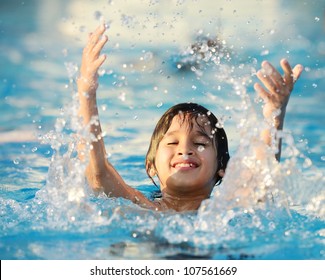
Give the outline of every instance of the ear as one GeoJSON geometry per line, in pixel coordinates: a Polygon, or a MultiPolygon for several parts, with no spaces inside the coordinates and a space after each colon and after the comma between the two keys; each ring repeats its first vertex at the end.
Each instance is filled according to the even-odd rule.
{"type": "Polygon", "coordinates": [[[220,169],[217,173],[219,177],[223,178],[225,173],[225,170],[224,169],[220,169]]]}
{"type": "Polygon", "coordinates": [[[152,163],[151,162],[147,162],[146,165],[146,169],[150,177],[154,177],[157,173],[152,163]]]}
{"type": "Polygon", "coordinates": [[[155,169],[152,167],[150,167],[149,172],[150,177],[153,177],[157,174],[155,169]]]}

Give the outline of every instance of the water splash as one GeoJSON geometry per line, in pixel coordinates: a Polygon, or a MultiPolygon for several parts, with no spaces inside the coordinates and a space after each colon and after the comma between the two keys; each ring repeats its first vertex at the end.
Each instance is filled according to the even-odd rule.
{"type": "MultiPolygon", "coordinates": [[[[206,82],[213,75],[213,81],[217,83],[216,91],[221,94],[221,89],[230,89],[239,106],[231,106],[224,104],[224,110],[232,114],[240,134],[239,147],[232,156],[222,184],[216,187],[211,199],[204,202],[197,213],[158,213],[140,208],[127,200],[108,198],[103,194],[95,197],[86,184],[84,176],[86,161],[79,160],[76,147],[82,138],[91,143],[92,137],[81,124],[78,114],[78,99],[72,84],[72,101],[62,110],[53,130],[41,137],[42,143],[51,145],[53,152],[45,186],[35,194],[33,198],[21,203],[15,200],[0,198],[0,207],[2,236],[21,233],[23,227],[32,232],[44,232],[50,229],[62,233],[86,233],[91,235],[90,239],[98,240],[98,236],[105,236],[100,242],[100,248],[108,235],[114,240],[118,239],[116,235],[109,235],[112,232],[119,233],[124,243],[137,244],[150,241],[155,245],[153,250],[157,250],[158,244],[184,245],[196,248],[217,250],[216,258],[224,253],[228,258],[235,252],[260,255],[276,256],[282,246],[281,242],[290,242],[300,248],[299,242],[311,248],[324,242],[324,229],[325,207],[324,178],[320,171],[311,169],[310,162],[295,146],[292,136],[287,132],[277,135],[283,139],[284,161],[279,164],[273,159],[274,147],[264,147],[267,154],[265,162],[256,160],[254,146],[263,145],[259,139],[259,132],[265,128],[254,108],[246,88],[250,83],[257,61],[245,66],[234,64],[229,49],[223,42],[218,49],[203,41],[188,52],[191,54],[179,62],[180,70],[187,68],[198,77],[197,84],[206,82]],[[298,164],[302,159],[308,169],[308,175],[300,170],[298,164]],[[307,223],[311,225],[310,231],[303,225],[307,223]],[[257,244],[253,248],[249,248],[249,243],[257,244]],[[250,74],[241,75],[248,69],[250,74]],[[278,240],[272,241],[276,235],[278,240]],[[316,239],[315,244],[311,244],[316,239]]],[[[77,70],[74,63],[66,63],[70,81],[74,81],[77,70]]],[[[49,258],[41,250],[38,244],[33,243],[29,249],[38,257],[49,258]]],[[[223,98],[214,93],[208,98],[216,104],[223,98]]],[[[226,126],[227,118],[221,116],[219,126],[226,126]]],[[[313,256],[325,257],[318,250],[313,256]]],[[[125,93],[120,96],[121,101],[125,101],[125,93]]],[[[85,155],[91,147],[86,145],[85,155]]],[[[198,85],[195,92],[199,94],[198,85]]],[[[94,124],[99,120],[93,119],[94,124]]]]}
{"type": "MultiPolygon", "coordinates": [[[[250,64],[236,66],[233,58],[237,55],[230,56],[225,43],[218,47],[219,54],[212,50],[206,40],[192,45],[177,61],[177,69],[193,71],[197,76],[197,69],[204,69],[204,75],[210,78],[207,71],[213,71],[218,82],[224,87],[230,87],[239,100],[237,107],[224,106],[226,111],[230,111],[237,125],[240,137],[239,147],[231,157],[227,167],[226,174],[221,185],[216,187],[211,198],[203,202],[196,217],[188,220],[188,216],[184,217],[179,215],[167,219],[166,224],[162,223],[161,236],[172,243],[186,243],[204,247],[217,246],[243,246],[249,242],[260,242],[265,244],[266,239],[276,233],[283,242],[287,241],[288,235],[293,236],[301,234],[304,243],[307,235],[303,228],[297,225],[302,218],[299,214],[306,215],[303,219],[311,224],[314,219],[320,219],[320,229],[324,220],[325,181],[321,171],[314,170],[309,179],[301,169],[312,167],[312,161],[304,155],[295,145],[292,135],[287,131],[278,132],[267,124],[259,121],[262,117],[256,112],[246,88],[251,82],[251,76],[255,75],[257,62],[254,58],[250,64]],[[277,151],[276,141],[270,148],[260,141],[260,132],[267,127],[277,138],[282,140],[284,162],[278,163],[273,156],[277,151]],[[263,160],[257,159],[256,146],[265,152],[263,160]],[[302,165],[298,164],[300,159],[304,159],[302,165]],[[312,191],[308,186],[313,185],[312,191]]],[[[216,102],[221,100],[215,95],[209,94],[211,101],[216,102]]],[[[204,84],[204,78],[201,72],[198,79],[204,84]]],[[[272,250],[279,250],[280,245],[278,243],[272,250]]],[[[224,125],[221,117],[220,126],[224,125]]]]}
{"type": "Polygon", "coordinates": [[[227,46],[226,41],[217,37],[213,38],[208,36],[204,36],[202,30],[200,30],[194,43],[190,46],[189,46],[178,55],[174,57],[176,67],[180,70],[189,70],[193,72],[198,76],[203,76],[203,71],[207,69],[207,66],[214,65],[220,65],[225,62],[229,62],[233,56],[234,52],[233,52],[232,48],[227,46]]]}
{"type": "MultiPolygon", "coordinates": [[[[110,223],[108,217],[103,217],[100,208],[90,200],[94,197],[85,180],[85,173],[87,162],[87,155],[91,148],[90,144],[94,136],[89,133],[88,127],[83,127],[79,113],[78,115],[79,107],[78,93],[74,90],[74,82],[76,78],[78,67],[72,63],[65,63],[68,72],[72,94],[72,98],[71,102],[61,109],[60,116],[56,121],[54,129],[39,137],[42,144],[50,145],[53,151],[53,155],[49,167],[45,186],[36,193],[32,204],[32,208],[43,206],[42,213],[42,222],[39,220],[38,227],[76,230],[80,231],[87,230],[92,226],[98,224],[104,225],[110,223]],[[80,159],[78,153],[78,145],[84,143],[84,154],[85,160],[80,159]]],[[[95,117],[91,122],[91,124],[98,122],[95,117]]]]}

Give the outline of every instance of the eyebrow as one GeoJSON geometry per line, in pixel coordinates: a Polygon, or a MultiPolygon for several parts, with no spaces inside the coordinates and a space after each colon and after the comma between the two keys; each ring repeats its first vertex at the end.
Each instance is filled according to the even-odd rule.
{"type": "Polygon", "coordinates": [[[194,135],[197,136],[203,137],[209,140],[210,142],[211,139],[208,134],[200,130],[198,130],[194,132],[194,135]]]}
{"type": "MultiPolygon", "coordinates": [[[[203,132],[204,131],[198,130],[194,132],[193,131],[194,136],[198,136],[203,137],[209,140],[211,140],[211,139],[208,134],[203,132]]],[[[174,135],[178,133],[178,130],[173,130],[175,131],[171,131],[165,134],[164,137],[174,136],[174,135]]]]}

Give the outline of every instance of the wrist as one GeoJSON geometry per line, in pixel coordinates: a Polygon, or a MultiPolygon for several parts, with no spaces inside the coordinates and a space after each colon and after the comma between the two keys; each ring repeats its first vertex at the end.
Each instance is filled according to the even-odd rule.
{"type": "Polygon", "coordinates": [[[286,107],[284,107],[280,109],[266,110],[270,108],[264,108],[263,114],[264,116],[265,121],[272,127],[276,128],[277,129],[282,129],[283,124],[285,116],[286,111],[286,107]]]}
{"type": "Polygon", "coordinates": [[[76,80],[78,88],[78,91],[85,92],[89,93],[96,92],[98,85],[98,81],[91,78],[90,79],[86,77],[82,76],[79,76],[76,80]]]}

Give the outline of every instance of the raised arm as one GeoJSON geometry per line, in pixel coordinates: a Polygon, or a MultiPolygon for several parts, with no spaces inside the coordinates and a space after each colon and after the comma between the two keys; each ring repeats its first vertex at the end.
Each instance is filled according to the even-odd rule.
{"type": "MultiPolygon", "coordinates": [[[[264,118],[277,130],[282,130],[283,128],[286,109],[294,84],[299,77],[304,68],[299,64],[292,69],[290,65],[286,59],[281,59],[280,64],[284,72],[283,77],[268,61],[263,61],[261,70],[257,71],[257,76],[264,86],[258,83],[255,83],[254,88],[265,103],[263,109],[264,118]]],[[[267,129],[262,132],[261,138],[266,144],[271,145],[272,141],[271,129],[267,129]]],[[[278,161],[280,161],[282,144],[281,139],[279,139],[277,153],[275,156],[278,161]]]]}
{"type": "MultiPolygon", "coordinates": [[[[98,110],[96,98],[96,91],[98,87],[98,76],[97,72],[100,66],[104,63],[106,56],[104,55],[100,55],[101,50],[107,41],[107,37],[104,34],[105,30],[105,26],[100,26],[92,33],[89,36],[87,44],[83,51],[82,60],[80,71],[80,75],[77,80],[78,92],[80,106],[79,110],[79,114],[82,118],[84,126],[89,126],[90,133],[94,136],[94,140],[91,144],[93,148],[90,153],[90,163],[87,171],[91,171],[100,173],[106,160],[106,153],[104,144],[101,138],[102,132],[98,116],[98,110]]],[[[84,159],[85,146],[86,142],[79,145],[79,157],[84,159]]],[[[90,184],[96,189],[96,185],[90,184]]]]}
{"type": "Polygon", "coordinates": [[[83,51],[81,68],[80,69],[80,76],[77,81],[79,99],[80,103],[80,108],[79,113],[83,120],[83,124],[89,128],[92,137],[89,144],[85,141],[78,146],[79,157],[85,160],[85,153],[89,150],[89,163],[86,170],[87,179],[90,185],[95,191],[99,191],[103,190],[107,195],[115,197],[123,197],[148,208],[155,208],[154,204],[146,198],[143,194],[127,185],[119,174],[108,160],[102,135],[102,131],[98,115],[98,110],[96,98],[96,91],[98,87],[98,70],[105,60],[106,56],[100,54],[104,46],[108,39],[104,33],[106,29],[104,23],[89,35],[87,44],[83,51]],[[84,149],[87,144],[90,145],[90,149],[84,149]]]}

